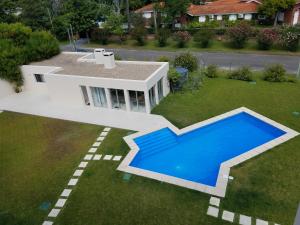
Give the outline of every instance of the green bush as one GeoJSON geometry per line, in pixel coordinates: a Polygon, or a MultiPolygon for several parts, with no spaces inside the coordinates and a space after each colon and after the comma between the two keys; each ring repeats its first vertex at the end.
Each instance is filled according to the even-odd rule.
{"type": "Polygon", "coordinates": [[[173,68],[171,68],[168,72],[168,78],[170,83],[170,87],[172,91],[174,91],[174,87],[176,86],[179,81],[180,77],[180,74],[173,68]]]}
{"type": "Polygon", "coordinates": [[[218,69],[216,65],[212,64],[213,65],[208,65],[205,71],[205,75],[210,78],[214,78],[218,77],[218,69]]]}
{"type": "Polygon", "coordinates": [[[55,37],[48,32],[44,31],[36,31],[38,32],[33,32],[26,44],[25,46],[26,50],[27,58],[30,61],[38,61],[43,59],[47,59],[55,55],[56,55],[60,52],[59,45],[58,41],[55,38],[55,37]]]}
{"type": "Polygon", "coordinates": [[[189,71],[193,71],[197,70],[198,66],[198,62],[197,57],[193,55],[190,53],[184,53],[180,55],[175,57],[174,62],[174,66],[177,67],[182,67],[188,69],[189,71]]]}
{"type": "Polygon", "coordinates": [[[15,45],[20,46],[24,44],[29,38],[32,32],[30,28],[25,26],[20,23],[8,24],[4,23],[0,23],[0,39],[8,39],[12,40],[15,44],[15,45]]]}
{"type": "Polygon", "coordinates": [[[213,32],[211,30],[207,29],[201,29],[203,30],[199,30],[194,36],[194,41],[203,48],[204,48],[208,47],[213,37],[213,32]]]}
{"type": "Polygon", "coordinates": [[[278,36],[278,32],[277,34],[276,30],[268,28],[266,28],[261,30],[260,30],[257,36],[257,40],[258,48],[262,50],[268,50],[272,47],[273,43],[277,40],[278,36]]]}
{"type": "Polygon", "coordinates": [[[279,32],[279,44],[285,49],[289,51],[297,51],[299,46],[300,32],[298,28],[297,27],[293,27],[283,26],[283,27],[279,32]]]}
{"type": "Polygon", "coordinates": [[[230,72],[229,71],[228,78],[231,79],[246,81],[251,81],[253,80],[252,73],[249,67],[245,66],[243,67],[242,67],[238,69],[234,70],[230,72]]]}
{"type": "Polygon", "coordinates": [[[170,62],[170,59],[166,56],[161,56],[155,61],[160,62],[170,62]]]}
{"type": "Polygon", "coordinates": [[[177,42],[177,47],[181,48],[185,47],[185,46],[191,38],[191,37],[189,33],[190,32],[184,31],[179,31],[175,32],[173,36],[173,40],[177,42]]]}
{"type": "Polygon", "coordinates": [[[227,29],[227,35],[230,41],[231,45],[235,48],[243,48],[245,45],[247,41],[252,34],[252,29],[250,25],[248,23],[244,22],[241,22],[236,25],[227,29]]]}
{"type": "Polygon", "coordinates": [[[170,35],[170,30],[165,28],[161,29],[159,29],[156,35],[156,39],[158,42],[159,47],[165,47],[167,45],[167,41],[170,35]]]}
{"type": "Polygon", "coordinates": [[[271,82],[282,82],[286,81],[286,70],[284,68],[281,64],[274,64],[269,66],[264,70],[263,75],[263,80],[271,82]]]}
{"type": "Polygon", "coordinates": [[[147,32],[144,26],[139,26],[134,28],[133,27],[131,35],[133,39],[137,41],[138,45],[142,46],[145,45],[145,40],[147,32]]]}

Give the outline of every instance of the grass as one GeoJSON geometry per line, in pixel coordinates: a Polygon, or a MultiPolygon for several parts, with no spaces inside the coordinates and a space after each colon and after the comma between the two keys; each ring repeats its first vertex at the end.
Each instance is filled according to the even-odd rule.
{"type": "MultiPolygon", "coordinates": [[[[171,94],[163,100],[163,102],[153,110],[153,113],[159,114],[164,116],[177,126],[181,128],[242,106],[247,107],[293,129],[300,131],[300,117],[295,116],[291,113],[295,111],[300,111],[300,83],[271,83],[263,81],[256,77],[256,84],[252,84],[248,82],[227,79],[222,77],[214,79],[204,79],[203,87],[195,91],[188,91],[171,94]]],[[[300,197],[300,138],[299,136],[255,158],[232,169],[231,173],[235,178],[228,188],[226,197],[222,202],[222,208],[236,212],[284,224],[292,224],[296,213],[300,197]]]]}
{"type": "Polygon", "coordinates": [[[138,46],[135,40],[127,40],[121,44],[117,43],[110,43],[107,45],[102,45],[98,43],[94,42],[85,45],[85,47],[90,47],[95,48],[99,47],[112,48],[139,49],[140,50],[151,50],[172,51],[176,51],[180,50],[184,51],[188,50],[189,51],[200,51],[221,52],[247,53],[266,54],[274,54],[295,55],[299,55],[299,50],[296,52],[289,52],[278,47],[274,47],[268,51],[258,50],[257,45],[255,40],[249,40],[244,49],[236,49],[232,48],[226,40],[221,41],[214,39],[208,48],[202,48],[198,46],[193,40],[189,42],[184,48],[178,48],[173,40],[169,39],[167,46],[163,47],[159,47],[156,40],[148,40],[144,46],[138,46]]]}
{"type": "Polygon", "coordinates": [[[99,133],[102,128],[98,126],[77,123],[66,121],[33,116],[9,112],[0,113],[0,200],[0,224],[11,225],[28,225],[41,224],[43,220],[50,211],[46,208],[44,209],[40,208],[43,203],[49,203],[50,209],[54,205],[67,182],[82,158],[99,133]]]}

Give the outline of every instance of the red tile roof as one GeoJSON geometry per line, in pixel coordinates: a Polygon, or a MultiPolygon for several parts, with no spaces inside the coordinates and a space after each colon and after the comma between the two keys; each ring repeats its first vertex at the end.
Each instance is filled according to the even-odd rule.
{"type": "MultiPolygon", "coordinates": [[[[134,12],[138,13],[149,12],[153,12],[154,4],[155,3],[151,3],[151,4],[146,5],[141,8],[138,9],[134,12]]],[[[160,7],[164,7],[164,2],[160,2],[159,5],[160,3],[160,7]]]]}
{"type": "Polygon", "coordinates": [[[253,13],[257,12],[259,4],[259,1],[231,0],[216,0],[218,1],[211,2],[204,5],[193,5],[192,3],[188,9],[188,14],[194,16],[201,15],[222,14],[228,14],[249,13],[253,13]]]}

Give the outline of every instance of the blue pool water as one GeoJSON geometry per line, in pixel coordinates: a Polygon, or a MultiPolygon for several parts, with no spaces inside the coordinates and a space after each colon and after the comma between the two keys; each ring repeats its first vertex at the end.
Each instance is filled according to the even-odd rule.
{"type": "Polygon", "coordinates": [[[226,118],[179,136],[172,132],[168,127],[134,139],[140,149],[130,165],[131,166],[172,176],[212,186],[216,185],[219,169],[221,163],[235,157],[276,138],[285,134],[285,132],[246,113],[242,112],[233,116],[226,118]]]}

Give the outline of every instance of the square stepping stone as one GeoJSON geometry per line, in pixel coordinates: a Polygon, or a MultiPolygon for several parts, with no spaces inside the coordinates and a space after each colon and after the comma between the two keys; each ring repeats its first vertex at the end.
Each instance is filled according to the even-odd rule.
{"type": "Polygon", "coordinates": [[[222,215],[222,219],[226,221],[233,222],[234,218],[234,213],[224,210],[222,215]]]}
{"type": "Polygon", "coordinates": [[[91,160],[93,156],[92,154],[86,154],[84,158],[84,160],[91,160]]]}
{"type": "Polygon", "coordinates": [[[97,150],[97,148],[93,148],[95,147],[91,148],[90,148],[88,152],[91,153],[95,153],[97,150]]]}
{"type": "Polygon", "coordinates": [[[219,207],[220,203],[220,199],[216,197],[211,197],[209,203],[211,205],[213,205],[219,207]]]}
{"type": "Polygon", "coordinates": [[[84,170],[76,170],[73,175],[73,176],[77,177],[81,176],[84,170]]]}
{"type": "Polygon", "coordinates": [[[62,193],[61,194],[62,197],[68,197],[70,194],[72,190],[73,189],[64,189],[62,193]]]}
{"type": "Polygon", "coordinates": [[[113,156],[111,155],[105,155],[103,159],[104,160],[111,160],[113,156]]]}
{"type": "Polygon", "coordinates": [[[97,141],[102,141],[106,138],[104,137],[99,137],[98,136],[97,141]]]}
{"type": "Polygon", "coordinates": [[[78,167],[81,168],[85,168],[87,166],[88,162],[81,162],[78,167]]]}
{"type": "Polygon", "coordinates": [[[99,147],[101,143],[102,142],[95,142],[93,145],[93,147],[99,147]]]}
{"type": "Polygon", "coordinates": [[[66,201],[68,200],[66,199],[61,199],[63,198],[59,199],[58,200],[55,205],[55,207],[56,207],[60,208],[64,206],[66,201]]]}
{"type": "Polygon", "coordinates": [[[239,224],[242,225],[251,225],[251,217],[247,216],[241,214],[239,220],[239,224]]]}
{"type": "Polygon", "coordinates": [[[256,225],[268,225],[269,224],[268,221],[265,221],[260,219],[256,219],[256,225]]]}
{"type": "Polygon", "coordinates": [[[48,215],[48,217],[57,217],[60,211],[60,209],[54,209],[56,208],[52,209],[48,215]]]}
{"type": "Polygon", "coordinates": [[[112,129],[108,127],[104,128],[105,133],[106,132],[108,132],[112,129]]]}
{"type": "Polygon", "coordinates": [[[53,225],[53,222],[51,221],[44,221],[42,225],[53,225]]]}
{"type": "Polygon", "coordinates": [[[70,186],[75,186],[77,184],[78,180],[79,179],[72,179],[74,178],[70,179],[69,183],[67,184],[70,186]]]}
{"type": "Polygon", "coordinates": [[[122,157],[123,156],[114,156],[113,159],[113,161],[120,161],[122,157]]]}
{"type": "Polygon", "coordinates": [[[214,217],[218,217],[219,211],[219,209],[215,207],[209,206],[207,211],[207,215],[213,216],[214,217]]]}
{"type": "Polygon", "coordinates": [[[102,132],[100,135],[100,137],[106,137],[108,133],[109,132],[102,132]]]}
{"type": "Polygon", "coordinates": [[[95,154],[94,158],[92,159],[95,160],[100,160],[102,156],[101,154],[95,154]]]}

